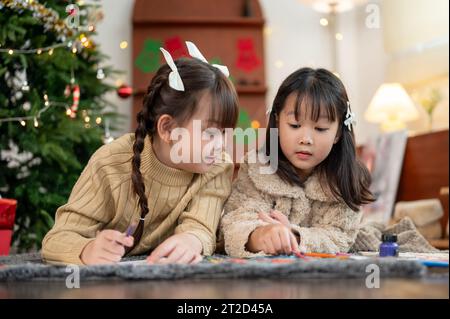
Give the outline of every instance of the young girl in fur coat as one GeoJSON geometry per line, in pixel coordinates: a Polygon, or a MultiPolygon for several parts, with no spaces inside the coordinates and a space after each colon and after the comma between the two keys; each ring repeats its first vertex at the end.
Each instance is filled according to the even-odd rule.
{"type": "Polygon", "coordinates": [[[335,253],[348,251],[355,241],[361,217],[359,206],[374,200],[369,190],[370,176],[367,170],[356,158],[354,133],[352,129],[354,118],[344,85],[333,73],[323,69],[302,68],[290,75],[282,84],[275,98],[269,119],[265,151],[260,150],[269,160],[267,165],[253,159],[259,158],[255,153],[248,153],[241,164],[237,179],[234,183],[231,195],[225,206],[220,228],[223,236],[226,252],[233,257],[248,257],[262,255],[290,254],[298,251],[307,252],[335,253]],[[269,128],[276,129],[278,144],[276,149],[271,150],[270,135],[275,133],[269,128]],[[272,174],[265,174],[263,169],[274,168],[272,174]]]}

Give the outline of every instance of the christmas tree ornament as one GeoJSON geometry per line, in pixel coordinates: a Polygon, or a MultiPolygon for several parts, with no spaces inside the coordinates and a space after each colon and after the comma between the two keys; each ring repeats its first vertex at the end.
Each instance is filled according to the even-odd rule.
{"type": "Polygon", "coordinates": [[[117,92],[118,96],[124,99],[125,99],[131,96],[133,92],[133,91],[131,87],[125,84],[121,84],[117,89],[117,92]]]}
{"type": "Polygon", "coordinates": [[[109,134],[110,135],[105,135],[103,138],[103,142],[104,144],[108,144],[112,142],[113,140],[114,142],[114,138],[109,134]]]}
{"type": "Polygon", "coordinates": [[[101,80],[105,78],[105,75],[103,69],[99,68],[97,71],[97,76],[96,74],[97,79],[101,80]]]}
{"type": "Polygon", "coordinates": [[[70,96],[71,92],[71,88],[69,84],[67,84],[64,91],[64,95],[66,98],[70,96]]]}
{"type": "Polygon", "coordinates": [[[5,145],[5,149],[4,150],[0,150],[0,158],[1,160],[6,162],[8,168],[18,168],[23,165],[30,161],[33,157],[32,153],[28,151],[19,152],[19,147],[13,140],[9,140],[8,142],[8,146],[5,145]]]}
{"type": "Polygon", "coordinates": [[[71,112],[70,117],[73,118],[77,117],[76,116],[76,111],[77,113],[80,97],[80,89],[78,84],[75,84],[73,87],[72,91],[73,97],[73,103],[71,107],[70,106],[71,112]]]}
{"type": "MultiPolygon", "coordinates": [[[[65,6],[76,1],[45,0],[0,0],[0,31],[6,31],[0,42],[0,155],[13,156],[1,152],[10,150],[8,143],[9,138],[17,145],[17,160],[0,160],[0,191],[2,196],[16,199],[18,203],[15,225],[15,244],[18,252],[39,250],[44,236],[54,224],[54,212],[65,203],[76,180],[96,149],[113,139],[111,134],[107,135],[98,127],[105,122],[95,119],[107,109],[111,127],[118,113],[111,109],[105,95],[115,88],[97,79],[98,68],[108,62],[103,52],[97,49],[91,38],[95,28],[94,21],[88,21],[88,15],[82,15],[101,4],[97,1],[85,1],[86,7],[80,8],[79,27],[72,29],[66,22],[65,6]],[[33,158],[19,159],[19,154],[31,152],[33,158]],[[86,117],[78,116],[85,108],[90,121],[86,123],[86,117]],[[66,111],[76,116],[76,122],[65,116],[66,111]],[[71,68],[77,71],[77,81],[71,72],[71,68]],[[73,47],[78,51],[72,55],[73,47]]],[[[109,69],[102,69],[105,76],[109,74],[109,69]]]]}
{"type": "Polygon", "coordinates": [[[64,91],[64,95],[67,99],[72,93],[72,104],[70,108],[66,109],[66,115],[68,115],[72,119],[76,117],[77,112],[79,104],[80,96],[80,88],[78,84],[76,84],[73,68],[71,71],[71,75],[70,84],[67,84],[64,91]]]}
{"type": "Polygon", "coordinates": [[[31,89],[30,88],[28,84],[27,80],[24,80],[21,90],[22,88],[22,91],[27,92],[31,89]]]}
{"type": "Polygon", "coordinates": [[[104,144],[108,144],[112,142],[114,139],[114,138],[111,134],[109,128],[109,120],[107,117],[105,120],[105,133],[103,137],[103,142],[104,144]]]}
{"type": "Polygon", "coordinates": [[[27,102],[24,102],[23,107],[22,105],[23,110],[28,111],[31,109],[31,103],[29,101],[25,101],[27,102]]]}
{"type": "Polygon", "coordinates": [[[30,88],[28,84],[27,77],[27,72],[26,68],[25,68],[22,74],[22,84],[21,89],[23,92],[27,92],[31,89],[30,88]]]}
{"type": "Polygon", "coordinates": [[[46,107],[50,105],[49,99],[47,94],[44,94],[44,104],[46,107]]]}
{"type": "Polygon", "coordinates": [[[23,93],[20,91],[16,91],[15,94],[15,99],[18,100],[19,100],[23,97],[23,93]]]}
{"type": "Polygon", "coordinates": [[[44,4],[42,4],[37,1],[27,0],[29,1],[21,0],[2,0],[0,3],[3,7],[5,4],[7,8],[17,10],[18,14],[22,14],[26,11],[32,12],[33,18],[38,19],[43,22],[44,32],[55,31],[57,35],[58,40],[62,38],[67,36],[69,37],[73,35],[73,31],[65,22],[59,18],[59,13],[51,8],[47,8],[44,4]]]}
{"type": "Polygon", "coordinates": [[[99,8],[95,8],[91,10],[90,10],[88,14],[88,22],[89,26],[92,26],[99,23],[99,22],[103,20],[104,17],[103,10],[99,8]]]}

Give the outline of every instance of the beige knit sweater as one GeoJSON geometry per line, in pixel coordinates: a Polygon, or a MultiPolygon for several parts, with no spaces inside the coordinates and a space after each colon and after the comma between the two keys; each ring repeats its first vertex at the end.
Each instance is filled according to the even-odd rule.
{"type": "Polygon", "coordinates": [[[268,212],[273,208],[280,211],[287,216],[291,224],[291,228],[300,235],[301,241],[298,249],[304,252],[317,252],[328,253],[345,252],[349,250],[356,238],[361,218],[361,213],[352,211],[346,204],[337,200],[332,196],[330,191],[323,190],[316,175],[309,176],[304,187],[292,186],[282,181],[277,174],[265,175],[260,173],[259,169],[264,165],[257,163],[248,163],[249,153],[241,164],[237,179],[234,181],[231,195],[226,204],[220,226],[221,234],[226,253],[235,257],[251,257],[265,254],[261,252],[255,254],[246,250],[246,244],[250,235],[255,228],[268,224],[258,219],[258,212],[268,212]]]}
{"type": "MultiPolygon", "coordinates": [[[[132,189],[131,177],[134,134],[127,134],[108,144],[99,148],[91,158],[74,187],[67,203],[59,208],[56,213],[55,224],[45,237],[42,244],[42,258],[49,263],[82,264],[80,257],[83,248],[94,239],[97,231],[105,229],[112,229],[124,232],[128,226],[139,221],[140,213],[137,196],[132,189]]],[[[134,255],[146,253],[157,246],[167,238],[176,233],[187,232],[196,236],[201,241],[204,255],[210,255],[215,251],[216,231],[224,202],[231,192],[231,181],[233,166],[229,157],[224,153],[224,162],[215,164],[206,174],[195,174],[171,168],[161,163],[154,154],[149,136],[141,154],[141,168],[148,200],[149,211],[144,223],[144,230],[140,241],[128,255],[134,255]]]]}

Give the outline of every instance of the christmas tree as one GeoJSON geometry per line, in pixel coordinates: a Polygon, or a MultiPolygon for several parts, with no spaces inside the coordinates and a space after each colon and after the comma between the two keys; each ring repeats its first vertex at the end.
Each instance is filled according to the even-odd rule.
{"type": "Polygon", "coordinates": [[[95,3],[85,4],[81,1],[75,2],[68,1],[0,0],[0,195],[5,198],[12,198],[18,201],[13,241],[20,251],[40,248],[41,241],[53,223],[56,209],[67,201],[70,192],[85,165],[95,150],[110,140],[108,123],[114,123],[117,115],[104,98],[105,93],[116,88],[105,83],[105,78],[115,72],[103,64],[106,58],[93,41],[95,25],[102,16],[101,8],[95,3]]]}

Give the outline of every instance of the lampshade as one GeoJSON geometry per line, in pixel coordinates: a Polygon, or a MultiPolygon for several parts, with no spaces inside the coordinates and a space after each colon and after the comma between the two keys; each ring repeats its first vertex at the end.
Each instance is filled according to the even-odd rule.
{"type": "Polygon", "coordinates": [[[365,117],[369,122],[380,123],[383,131],[391,131],[405,128],[405,122],[411,121],[418,118],[419,114],[413,102],[403,87],[398,83],[385,83],[379,87],[371,101],[367,110],[365,113],[365,117]]]}

